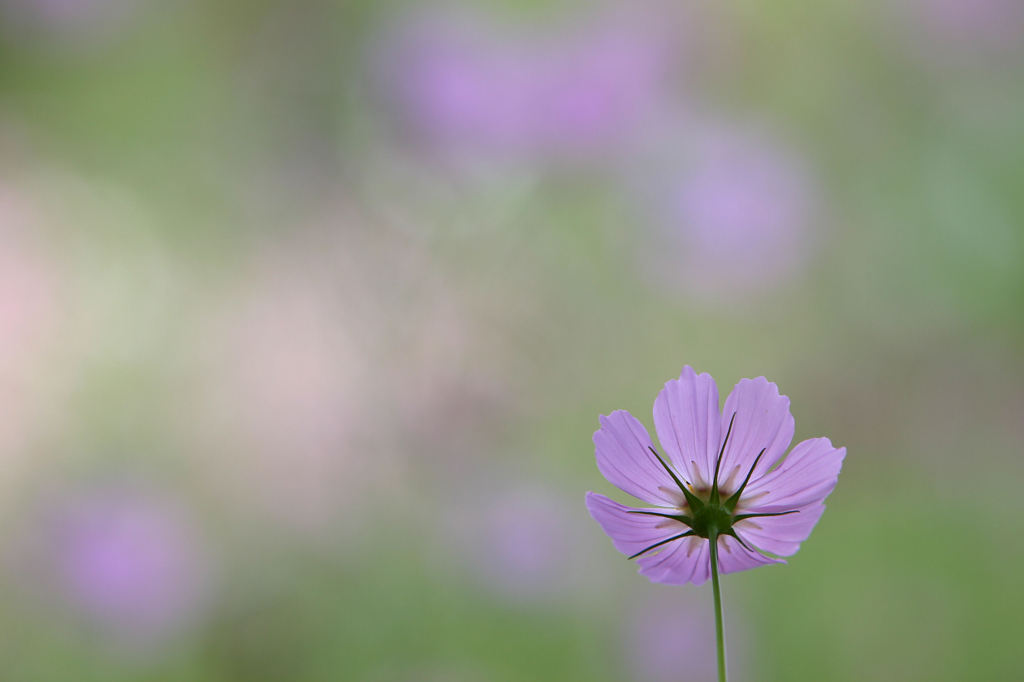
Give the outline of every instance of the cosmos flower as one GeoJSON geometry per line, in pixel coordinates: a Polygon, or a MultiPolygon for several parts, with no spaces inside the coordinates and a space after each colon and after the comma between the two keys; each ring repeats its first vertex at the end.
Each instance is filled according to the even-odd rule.
{"type": "Polygon", "coordinates": [[[834,448],[827,437],[802,441],[784,458],[795,431],[788,398],[779,394],[777,386],[762,377],[741,380],[726,400],[724,410],[720,411],[717,387],[711,375],[685,367],[679,379],[668,381],[654,403],[654,424],[668,461],[655,448],[644,426],[625,410],[600,417],[601,427],[593,436],[600,473],[625,492],[655,507],[631,508],[590,491],[585,499],[591,515],[611,538],[615,547],[640,565],[640,572],[654,582],[671,584],[704,583],[711,572],[709,537],[717,537],[719,572],[730,573],[770,563],[786,563],[778,557],[793,555],[810,533],[825,508],[823,502],[835,486],[846,448],[834,448]]]}

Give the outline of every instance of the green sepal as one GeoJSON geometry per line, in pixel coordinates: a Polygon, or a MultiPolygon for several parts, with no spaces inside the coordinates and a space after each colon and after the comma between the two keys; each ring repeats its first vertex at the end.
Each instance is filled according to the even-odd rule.
{"type": "Polygon", "coordinates": [[[721,461],[730,436],[736,415],[735,411],[730,420],[730,422],[716,461],[713,477],[712,486],[709,497],[709,504],[716,505],[720,503],[718,484],[718,477],[721,461]]]}
{"type": "Polygon", "coordinates": [[[735,539],[746,549],[753,552],[754,550],[746,544],[742,538],[737,534],[733,528],[729,528],[731,529],[721,534],[727,535],[735,539]]]}
{"type": "Polygon", "coordinates": [[[668,543],[694,534],[692,530],[676,535],[656,543],[626,558],[631,560],[655,548],[668,543]]]}
{"type": "Polygon", "coordinates": [[[786,515],[799,512],[799,510],[789,510],[791,511],[764,513],[752,513],[736,515],[733,519],[733,523],[735,523],[749,518],[766,517],[786,515]]]}
{"type": "Polygon", "coordinates": [[[704,502],[697,497],[678,477],[676,474],[658,454],[651,445],[649,448],[651,452],[677,485],[682,492],[691,510],[695,512],[704,506],[704,502]]]}
{"type": "Polygon", "coordinates": [[[678,521],[692,527],[694,521],[688,516],[680,514],[676,515],[666,513],[644,510],[628,510],[628,513],[648,515],[657,516],[678,521]]]}
{"type": "Polygon", "coordinates": [[[734,493],[726,500],[725,505],[730,512],[734,511],[740,499],[741,495],[749,481],[753,472],[766,449],[762,449],[756,458],[743,482],[738,490],[734,493]]]}
{"type": "Polygon", "coordinates": [[[686,499],[688,505],[693,513],[695,514],[701,510],[705,505],[704,501],[699,498],[691,491],[687,488],[683,487],[682,491],[686,499]]]}

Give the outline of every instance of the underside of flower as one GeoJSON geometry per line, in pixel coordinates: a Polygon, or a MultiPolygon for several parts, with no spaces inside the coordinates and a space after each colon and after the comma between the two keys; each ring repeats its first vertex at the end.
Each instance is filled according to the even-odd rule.
{"type": "Polygon", "coordinates": [[[734,524],[746,519],[769,516],[779,516],[799,512],[795,510],[775,512],[736,514],[737,506],[754,470],[764,453],[764,449],[758,454],[739,488],[733,493],[719,488],[718,481],[721,462],[736,416],[735,411],[730,419],[729,427],[717,458],[711,488],[695,488],[683,482],[651,445],[650,450],[674,481],[687,501],[680,509],[680,514],[675,514],[633,509],[629,513],[659,516],[676,521],[686,526],[688,530],[654,544],[628,557],[633,559],[672,541],[692,536],[708,539],[720,536],[731,536],[748,550],[753,551],[734,530],[734,524]]]}
{"type": "Polygon", "coordinates": [[[621,409],[600,417],[600,427],[593,437],[598,468],[607,480],[624,492],[650,505],[629,506],[592,491],[586,495],[587,508],[622,554],[637,561],[641,573],[653,581],[667,584],[702,583],[711,577],[712,561],[723,574],[780,562],[797,552],[823,513],[825,500],[836,484],[846,449],[833,446],[828,438],[809,438],[790,448],[795,428],[788,398],[764,377],[739,380],[721,408],[714,378],[686,366],[678,379],[668,381],[654,402],[654,424],[660,444],[660,453],[644,424],[621,409]]]}

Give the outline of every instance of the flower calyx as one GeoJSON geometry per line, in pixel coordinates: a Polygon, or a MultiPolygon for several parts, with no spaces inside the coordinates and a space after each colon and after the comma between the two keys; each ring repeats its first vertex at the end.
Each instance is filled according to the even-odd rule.
{"type": "Polygon", "coordinates": [[[779,512],[749,513],[735,513],[743,492],[749,482],[753,472],[766,450],[762,449],[755,459],[742,483],[736,491],[727,494],[719,489],[718,478],[721,462],[735,419],[735,412],[730,421],[728,429],[717,458],[711,488],[702,490],[694,489],[690,484],[684,483],[653,448],[649,447],[651,452],[677,485],[686,501],[679,514],[632,509],[631,513],[658,516],[677,521],[686,526],[688,530],[654,544],[627,558],[633,559],[672,541],[691,536],[717,540],[721,536],[733,536],[745,549],[752,550],[736,532],[734,525],[740,521],[752,518],[783,515],[795,513],[799,510],[779,512]]]}

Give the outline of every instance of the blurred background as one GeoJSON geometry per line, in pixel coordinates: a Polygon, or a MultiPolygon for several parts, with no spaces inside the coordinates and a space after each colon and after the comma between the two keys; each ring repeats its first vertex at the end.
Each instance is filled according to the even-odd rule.
{"type": "Polygon", "coordinates": [[[766,375],[791,397],[798,439],[824,435],[849,449],[843,474],[821,523],[790,564],[727,576],[723,583],[735,680],[1004,680],[1024,678],[1018,643],[1024,610],[1024,457],[1024,4],[1011,0],[506,2],[0,0],[0,679],[16,682],[225,681],[507,682],[522,680],[711,680],[715,672],[710,588],[653,586],[616,552],[582,505],[585,490],[615,493],[596,471],[591,440],[599,415],[624,407],[650,425],[654,395],[688,363],[717,377],[722,398],[741,377],[766,375]]]}

